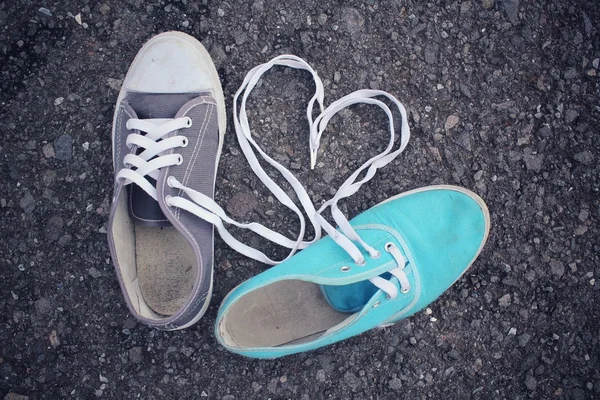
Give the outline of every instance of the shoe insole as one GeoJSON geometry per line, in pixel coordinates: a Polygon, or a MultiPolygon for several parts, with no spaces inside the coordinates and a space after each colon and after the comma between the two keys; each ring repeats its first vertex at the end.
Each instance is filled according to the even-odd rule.
{"type": "Polygon", "coordinates": [[[324,332],[349,318],[349,314],[336,311],[327,302],[317,284],[298,280],[289,280],[277,282],[253,291],[231,306],[224,321],[226,331],[230,339],[238,345],[244,347],[273,347],[288,344],[295,344],[315,339],[324,332]]]}
{"type": "Polygon", "coordinates": [[[137,274],[143,298],[152,309],[159,314],[169,316],[179,310],[189,297],[196,279],[196,258],[188,241],[173,227],[149,227],[135,224],[137,274]]]}

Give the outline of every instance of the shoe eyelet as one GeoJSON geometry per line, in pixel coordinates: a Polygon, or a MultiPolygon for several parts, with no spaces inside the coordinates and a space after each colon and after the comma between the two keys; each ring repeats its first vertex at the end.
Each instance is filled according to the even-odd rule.
{"type": "Polygon", "coordinates": [[[376,259],[380,258],[381,254],[381,252],[377,251],[376,251],[375,255],[369,254],[370,258],[372,259],[376,259]]]}
{"type": "Polygon", "coordinates": [[[174,188],[175,186],[175,177],[173,176],[169,176],[167,180],[167,184],[170,188],[174,188]]]}
{"type": "Polygon", "coordinates": [[[183,139],[181,147],[187,147],[189,143],[189,139],[188,141],[187,137],[183,137],[183,139]]]}
{"type": "Polygon", "coordinates": [[[388,294],[385,296],[386,300],[390,300],[391,299],[391,295],[388,294]]]}
{"type": "Polygon", "coordinates": [[[342,266],[340,269],[341,272],[346,272],[350,271],[351,268],[348,266],[342,266]]]}
{"type": "Polygon", "coordinates": [[[410,288],[401,288],[400,292],[403,294],[407,294],[410,290],[410,288]]]}
{"type": "Polygon", "coordinates": [[[178,155],[178,158],[176,166],[177,165],[181,165],[183,162],[183,157],[180,155],[178,155]]]}
{"type": "Polygon", "coordinates": [[[390,252],[390,250],[394,245],[395,247],[394,243],[390,242],[389,242],[385,244],[385,250],[388,252],[390,252]]]}
{"type": "Polygon", "coordinates": [[[186,121],[186,126],[187,128],[191,127],[193,123],[191,118],[189,117],[185,117],[186,121]]]}
{"type": "Polygon", "coordinates": [[[166,197],[165,195],[165,204],[170,207],[174,207],[173,206],[170,201],[171,201],[172,196],[171,195],[167,195],[166,197]]]}
{"type": "Polygon", "coordinates": [[[363,257],[363,260],[360,262],[355,262],[355,265],[360,266],[364,266],[366,265],[366,261],[363,257]]]}
{"type": "Polygon", "coordinates": [[[372,308],[376,308],[379,307],[380,303],[381,305],[380,301],[376,301],[373,305],[372,308]]]}

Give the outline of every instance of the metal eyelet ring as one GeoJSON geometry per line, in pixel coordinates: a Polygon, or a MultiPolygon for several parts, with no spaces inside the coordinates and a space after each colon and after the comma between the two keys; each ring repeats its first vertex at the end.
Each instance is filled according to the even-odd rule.
{"type": "Polygon", "coordinates": [[[355,262],[355,265],[360,266],[365,266],[366,264],[366,260],[363,258],[362,262],[355,262]]]}
{"type": "Polygon", "coordinates": [[[350,267],[346,266],[342,266],[340,269],[341,272],[346,272],[350,271],[350,267]]]}
{"type": "Polygon", "coordinates": [[[167,206],[172,207],[172,205],[170,201],[172,197],[171,195],[167,195],[166,197],[165,195],[165,203],[167,206]]]}
{"type": "Polygon", "coordinates": [[[389,242],[385,244],[385,250],[388,252],[390,252],[390,249],[394,246],[396,246],[391,242],[389,242]]]}
{"type": "Polygon", "coordinates": [[[405,294],[409,292],[410,290],[410,288],[401,288],[401,290],[400,290],[402,294],[405,294]]]}
{"type": "Polygon", "coordinates": [[[167,180],[167,184],[170,188],[174,188],[175,186],[175,177],[173,176],[169,176],[167,180]]]}
{"type": "Polygon", "coordinates": [[[181,165],[183,162],[183,157],[180,155],[178,155],[178,160],[176,165],[181,165]]]}
{"type": "Polygon", "coordinates": [[[189,143],[189,139],[188,141],[187,137],[183,137],[183,139],[181,147],[187,147],[189,143]]]}
{"type": "Polygon", "coordinates": [[[185,117],[186,119],[186,126],[187,128],[191,127],[193,123],[191,118],[189,117],[185,117]]]}
{"type": "Polygon", "coordinates": [[[374,303],[372,307],[372,308],[376,308],[380,305],[380,301],[378,301],[374,303]]]}
{"type": "Polygon", "coordinates": [[[381,252],[377,251],[376,251],[375,255],[369,254],[370,258],[372,259],[376,259],[380,258],[381,254],[381,252]]]}
{"type": "Polygon", "coordinates": [[[390,300],[392,298],[390,294],[387,294],[385,298],[388,300],[390,300]]]}

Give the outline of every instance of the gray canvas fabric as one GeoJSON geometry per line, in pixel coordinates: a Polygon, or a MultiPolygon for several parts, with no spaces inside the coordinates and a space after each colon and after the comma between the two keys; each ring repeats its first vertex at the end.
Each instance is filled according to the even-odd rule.
{"type": "Polygon", "coordinates": [[[169,187],[166,182],[169,176],[173,176],[186,186],[213,198],[214,192],[215,171],[217,167],[216,158],[219,146],[219,132],[216,100],[209,96],[201,96],[183,105],[176,117],[190,116],[194,125],[188,129],[192,134],[184,133],[189,140],[189,146],[177,150],[183,157],[184,161],[181,165],[169,167],[161,171],[157,185],[157,190],[165,196],[159,196],[159,201],[163,210],[167,210],[165,214],[174,226],[191,241],[202,263],[198,275],[199,284],[192,294],[193,300],[188,309],[181,312],[180,318],[186,319],[197,314],[198,310],[202,307],[210,290],[212,279],[213,247],[214,236],[213,225],[183,210],[167,206],[164,201],[167,195],[184,195],[180,191],[169,187]]]}
{"type": "MultiPolygon", "coordinates": [[[[199,93],[167,94],[154,94],[134,92],[128,92],[124,98],[124,100],[136,113],[139,119],[168,118],[173,118],[184,104],[200,95],[199,93]]],[[[129,185],[128,189],[129,193],[129,204],[128,206],[130,215],[136,222],[145,226],[169,226],[170,224],[156,201],[137,185],[129,185]]],[[[147,179],[155,186],[157,181],[149,177],[147,179]]]]}
{"type": "Polygon", "coordinates": [[[130,150],[125,143],[127,137],[131,132],[125,126],[128,118],[157,118],[190,117],[193,123],[191,127],[172,133],[185,135],[189,142],[188,147],[175,149],[184,159],[181,165],[165,168],[160,171],[157,186],[160,216],[151,209],[154,222],[171,224],[185,237],[193,249],[196,259],[197,270],[196,277],[192,290],[185,304],[173,315],[166,317],[154,313],[139,299],[139,295],[130,296],[128,286],[137,279],[135,275],[125,277],[120,266],[120,256],[130,262],[131,254],[119,254],[115,240],[132,240],[123,225],[129,226],[135,223],[140,223],[135,214],[123,216],[118,206],[124,201],[128,201],[132,193],[123,186],[123,182],[116,182],[115,195],[109,221],[109,245],[121,287],[124,292],[128,306],[137,319],[146,324],[161,329],[175,329],[192,321],[200,312],[205,305],[211,289],[213,257],[213,229],[212,225],[182,210],[169,208],[164,202],[166,195],[181,195],[178,190],[170,188],[166,183],[168,176],[174,176],[185,185],[213,198],[215,173],[217,166],[217,155],[219,147],[219,131],[216,102],[209,94],[176,94],[162,95],[135,93],[128,93],[119,106],[115,130],[115,173],[123,167],[123,159],[126,154],[137,150],[134,145],[130,150]],[[151,318],[141,316],[139,310],[146,307],[146,314],[153,314],[151,318]],[[114,218],[123,218],[127,220],[117,222],[114,218]]]}

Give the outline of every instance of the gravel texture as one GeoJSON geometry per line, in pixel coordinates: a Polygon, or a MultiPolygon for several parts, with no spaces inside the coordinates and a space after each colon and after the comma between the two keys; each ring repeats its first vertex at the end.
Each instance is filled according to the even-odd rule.
{"type": "MultiPolygon", "coordinates": [[[[0,194],[0,399],[112,398],[180,399],[399,399],[600,399],[600,262],[599,139],[600,9],[594,1],[537,0],[395,1],[240,1],[173,0],[35,1],[0,1],[0,116],[2,136],[0,194]],[[105,236],[112,187],[111,120],[119,86],[135,53],[151,35],[176,28],[199,38],[214,57],[231,110],[231,97],[250,68],[279,54],[292,53],[307,59],[324,80],[327,103],[358,88],[379,88],[397,95],[409,108],[413,138],[405,152],[341,207],[352,216],[399,192],[430,184],[458,184],[476,191],[487,201],[493,219],[489,243],[470,271],[426,311],[388,328],[375,330],[321,350],[272,361],[249,360],[226,352],[214,341],[213,324],[220,301],[234,286],[263,270],[264,266],[233,252],[217,237],[214,299],[205,317],[191,329],[170,333],[154,331],[136,323],[128,314],[113,271],[105,236]]],[[[366,107],[355,107],[335,118],[322,139],[319,163],[314,171],[309,170],[305,105],[314,89],[307,73],[276,68],[253,94],[248,113],[259,141],[277,160],[290,167],[308,189],[315,203],[325,201],[354,168],[385,147],[385,116],[366,107]]],[[[297,230],[295,217],[270,201],[268,193],[249,169],[237,143],[230,124],[217,180],[217,201],[243,219],[259,221],[285,232],[297,230]]],[[[253,237],[243,236],[251,243],[277,256],[285,253],[253,237]]]]}

